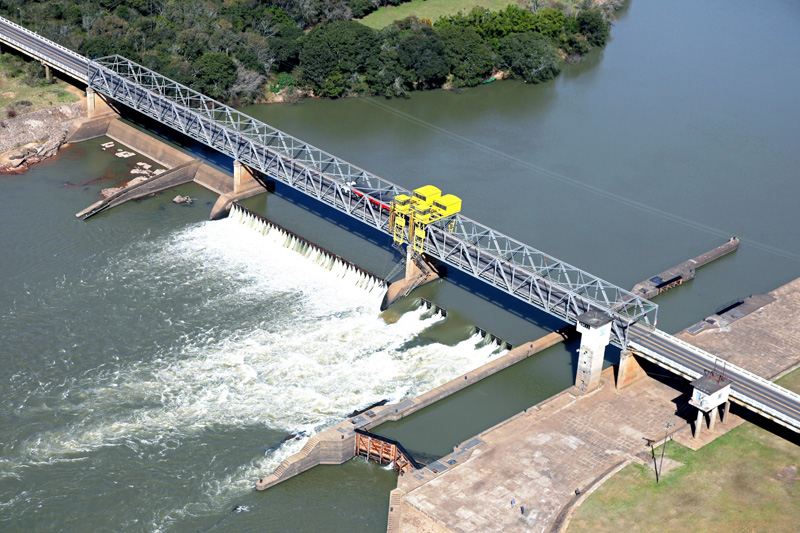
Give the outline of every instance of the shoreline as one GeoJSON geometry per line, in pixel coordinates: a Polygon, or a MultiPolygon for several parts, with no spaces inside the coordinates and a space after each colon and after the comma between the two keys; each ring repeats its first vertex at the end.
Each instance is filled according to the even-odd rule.
{"type": "Polygon", "coordinates": [[[60,149],[64,145],[73,126],[81,123],[87,119],[85,100],[44,109],[4,120],[2,130],[4,134],[0,140],[0,175],[23,174],[33,165],[56,155],[60,149]]]}

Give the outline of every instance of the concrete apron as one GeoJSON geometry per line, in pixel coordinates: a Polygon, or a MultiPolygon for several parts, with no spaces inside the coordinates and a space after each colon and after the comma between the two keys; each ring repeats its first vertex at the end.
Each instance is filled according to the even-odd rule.
{"type": "MultiPolygon", "coordinates": [[[[67,143],[80,142],[105,136],[169,169],[168,173],[156,176],[147,182],[148,186],[144,188],[140,187],[142,192],[148,190],[147,194],[153,194],[191,181],[221,196],[210,213],[212,219],[225,218],[232,203],[264,192],[265,190],[250,172],[239,167],[239,180],[203,163],[187,166],[187,164],[197,161],[192,156],[172,147],[149,135],[121,121],[113,109],[106,106],[106,113],[86,120],[74,126],[67,136],[67,143]],[[170,172],[179,168],[188,170],[178,175],[170,172]],[[188,172],[190,167],[192,171],[190,176],[188,172]]],[[[82,216],[104,205],[104,200],[82,211],[76,216],[82,216]]],[[[125,199],[116,203],[112,207],[141,196],[124,191],[126,195],[125,199]]]]}

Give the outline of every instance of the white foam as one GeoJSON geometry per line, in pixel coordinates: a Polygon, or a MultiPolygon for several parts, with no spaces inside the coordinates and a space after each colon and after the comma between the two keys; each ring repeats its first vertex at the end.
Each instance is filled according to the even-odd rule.
{"type": "Polygon", "coordinates": [[[129,445],[136,453],[141,446],[158,446],[164,455],[177,449],[183,436],[196,435],[210,426],[262,426],[294,432],[304,429],[309,437],[288,441],[221,479],[209,471],[202,485],[210,501],[222,501],[235,493],[252,489],[253,480],[272,471],[285,458],[301,449],[311,435],[341,420],[346,413],[386,398],[392,403],[437,386],[500,355],[495,346],[475,346],[482,340],[478,334],[451,347],[418,339],[421,332],[444,319],[439,315],[426,317],[424,308],[407,313],[392,325],[378,317],[375,292],[353,289],[358,275],[313,249],[301,255],[284,246],[286,239],[274,231],[256,231],[234,219],[198,224],[135,251],[136,261],[111,266],[119,276],[135,276],[140,282],[162,283],[166,290],[181,279],[195,290],[205,284],[226,284],[223,297],[208,300],[202,310],[211,326],[205,335],[183,338],[177,346],[100,375],[87,375],[84,381],[76,380],[71,401],[53,406],[79,420],[36,435],[16,448],[21,464],[68,460],[105,446],[129,445]],[[213,327],[222,311],[255,301],[268,302],[275,313],[263,322],[257,320],[243,329],[213,327]]]}

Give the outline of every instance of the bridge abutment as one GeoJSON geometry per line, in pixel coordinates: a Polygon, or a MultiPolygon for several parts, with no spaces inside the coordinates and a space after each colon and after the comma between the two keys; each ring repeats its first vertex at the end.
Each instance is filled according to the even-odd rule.
{"type": "Polygon", "coordinates": [[[612,317],[599,311],[591,310],[577,317],[577,330],[581,335],[581,339],[575,384],[576,387],[585,392],[589,392],[599,387],[603,365],[605,349],[610,340],[612,317]]]}

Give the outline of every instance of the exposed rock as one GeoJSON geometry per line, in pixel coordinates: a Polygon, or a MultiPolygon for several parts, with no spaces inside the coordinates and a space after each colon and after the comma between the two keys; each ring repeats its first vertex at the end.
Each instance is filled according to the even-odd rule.
{"type": "Polygon", "coordinates": [[[106,188],[101,190],[100,193],[101,196],[106,199],[111,197],[125,189],[125,187],[109,187],[111,188],[106,188]]]}
{"type": "Polygon", "coordinates": [[[82,103],[74,103],[22,115],[3,121],[5,130],[0,138],[0,154],[7,154],[23,145],[36,143],[37,148],[27,148],[18,153],[14,153],[9,156],[0,156],[0,174],[9,173],[19,173],[30,165],[43,160],[56,154],[73,122],[85,114],[82,103]],[[44,144],[40,144],[44,138],[44,144]]]}
{"type": "Polygon", "coordinates": [[[194,200],[194,199],[188,196],[184,196],[178,195],[173,200],[174,203],[179,204],[188,205],[192,205],[194,200]]]}

